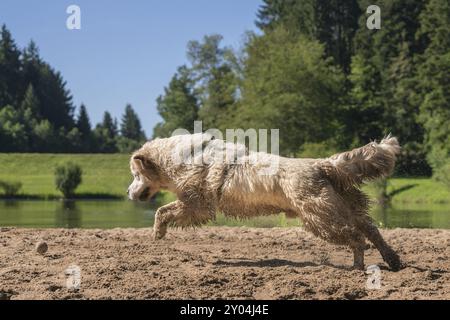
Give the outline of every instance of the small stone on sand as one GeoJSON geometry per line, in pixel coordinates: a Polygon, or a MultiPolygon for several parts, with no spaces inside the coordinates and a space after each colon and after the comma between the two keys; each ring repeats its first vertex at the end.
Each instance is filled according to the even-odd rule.
{"type": "Polygon", "coordinates": [[[36,244],[36,251],[40,254],[45,254],[47,252],[48,248],[48,246],[46,242],[41,241],[36,244]]]}

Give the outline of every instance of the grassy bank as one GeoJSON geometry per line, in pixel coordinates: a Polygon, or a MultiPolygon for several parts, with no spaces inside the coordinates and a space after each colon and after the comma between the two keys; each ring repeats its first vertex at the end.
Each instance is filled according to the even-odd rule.
{"type": "Polygon", "coordinates": [[[121,154],[0,154],[0,180],[9,181],[20,181],[23,185],[19,194],[23,197],[53,198],[62,196],[55,188],[54,177],[54,171],[56,166],[67,161],[71,161],[81,166],[83,173],[83,181],[76,191],[79,197],[88,198],[95,198],[124,197],[128,186],[131,180],[129,168],[129,155],[121,154]]]}
{"type": "MultiPolygon", "coordinates": [[[[436,181],[430,178],[393,178],[388,180],[387,194],[395,194],[392,198],[392,205],[409,204],[431,204],[450,203],[450,189],[442,183],[436,181]]],[[[363,188],[372,198],[376,197],[375,187],[369,184],[363,188]]]]}
{"type": "MultiPolygon", "coordinates": [[[[54,180],[54,169],[58,164],[71,161],[80,165],[83,170],[83,181],[77,190],[77,198],[125,198],[125,192],[131,180],[129,169],[129,155],[123,154],[0,154],[0,181],[18,181],[22,183],[22,188],[19,193],[18,198],[38,198],[50,199],[61,197],[60,193],[55,189],[54,180]]],[[[401,189],[405,189],[393,197],[392,204],[419,203],[425,204],[438,203],[450,203],[450,190],[444,185],[429,178],[396,178],[389,180],[388,193],[401,189]]],[[[372,197],[376,197],[375,188],[370,185],[363,187],[372,197]]],[[[165,195],[166,201],[171,199],[171,195],[165,195]]]]}

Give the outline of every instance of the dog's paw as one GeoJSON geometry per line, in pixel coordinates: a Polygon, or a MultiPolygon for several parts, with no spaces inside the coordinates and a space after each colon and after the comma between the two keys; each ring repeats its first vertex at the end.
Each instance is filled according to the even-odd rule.
{"type": "Polygon", "coordinates": [[[392,251],[389,251],[383,255],[383,258],[385,261],[389,266],[391,270],[395,272],[399,271],[405,267],[405,266],[400,259],[399,255],[395,252],[391,250],[392,251]]]}
{"type": "Polygon", "coordinates": [[[364,271],[365,269],[365,268],[364,264],[354,263],[352,267],[352,270],[357,270],[364,271]]]}
{"type": "Polygon", "coordinates": [[[152,238],[153,236],[153,239],[154,241],[161,240],[163,237],[160,233],[156,232],[154,232],[152,238]]]}
{"type": "Polygon", "coordinates": [[[153,233],[153,240],[159,240],[163,239],[166,233],[166,230],[158,229],[159,230],[154,230],[153,233]]]}
{"type": "Polygon", "coordinates": [[[397,272],[405,268],[406,266],[406,264],[401,261],[398,257],[398,256],[388,261],[388,263],[392,271],[397,272]]]}

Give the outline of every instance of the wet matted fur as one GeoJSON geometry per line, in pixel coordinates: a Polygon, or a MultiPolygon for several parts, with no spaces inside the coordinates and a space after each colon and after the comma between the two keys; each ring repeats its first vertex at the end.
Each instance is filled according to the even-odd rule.
{"type": "MultiPolygon", "coordinates": [[[[189,163],[174,161],[174,150],[184,148],[191,150],[195,135],[181,135],[163,139],[156,139],[146,144],[132,155],[130,166],[135,178],[128,191],[131,200],[146,200],[162,188],[177,194],[177,200],[159,208],[156,213],[154,227],[154,239],[161,239],[165,235],[168,226],[186,227],[202,225],[215,217],[217,210],[227,216],[243,218],[285,212],[288,217],[300,217],[306,230],[331,243],[350,246],[354,254],[354,268],[364,269],[365,238],[372,242],[392,269],[397,270],[402,266],[399,257],[384,240],[368,214],[369,202],[367,197],[359,188],[360,184],[367,180],[388,176],[394,168],[396,157],[400,149],[397,139],[389,136],[378,143],[372,142],[360,148],[321,159],[307,159],[287,158],[265,153],[247,152],[238,163],[226,163],[222,161],[213,161],[207,164],[189,163]],[[261,168],[276,161],[279,167],[274,174],[266,175],[259,174],[261,168]],[[261,158],[261,162],[246,161],[257,155],[261,158]]],[[[201,135],[200,142],[204,150],[217,150],[229,144],[206,135],[201,135]]]]}

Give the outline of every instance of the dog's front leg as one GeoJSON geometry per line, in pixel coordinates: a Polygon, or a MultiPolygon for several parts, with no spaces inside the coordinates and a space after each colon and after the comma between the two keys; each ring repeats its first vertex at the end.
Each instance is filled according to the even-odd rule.
{"type": "Polygon", "coordinates": [[[155,216],[154,231],[154,239],[157,240],[163,238],[167,231],[167,227],[171,225],[179,227],[199,226],[214,218],[215,211],[214,207],[202,205],[196,202],[188,202],[177,200],[158,209],[155,216]]]}
{"type": "Polygon", "coordinates": [[[181,204],[179,200],[177,200],[161,207],[157,210],[155,216],[153,237],[156,240],[162,239],[166,233],[168,224],[175,219],[176,216],[182,214],[182,208],[181,204]]]}

